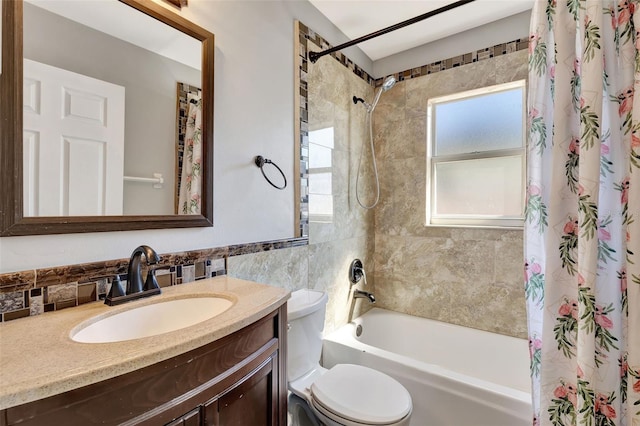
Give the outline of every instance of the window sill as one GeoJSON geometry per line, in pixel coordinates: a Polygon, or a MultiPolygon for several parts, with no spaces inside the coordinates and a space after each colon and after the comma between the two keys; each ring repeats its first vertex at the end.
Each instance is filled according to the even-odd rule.
{"type": "Polygon", "coordinates": [[[478,225],[456,224],[425,224],[424,226],[427,228],[454,228],[458,229],[462,228],[471,229],[489,229],[510,231],[524,231],[524,225],[516,226],[512,226],[490,225],[478,225]]]}

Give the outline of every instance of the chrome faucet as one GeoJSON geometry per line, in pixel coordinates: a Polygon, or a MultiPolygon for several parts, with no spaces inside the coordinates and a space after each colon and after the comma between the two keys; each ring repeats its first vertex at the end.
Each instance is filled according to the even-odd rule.
{"type": "MultiPolygon", "coordinates": [[[[129,263],[127,282],[126,295],[129,295],[142,292],[143,290],[143,283],[140,265],[141,261],[141,256],[144,255],[148,265],[152,265],[158,263],[160,259],[159,255],[150,247],[146,245],[141,245],[132,252],[129,263]]],[[[151,269],[149,269],[148,276],[153,277],[153,273],[151,269]]]]}
{"type": "Polygon", "coordinates": [[[371,303],[375,303],[376,301],[375,297],[372,293],[355,289],[353,295],[354,299],[361,298],[367,298],[371,303]]]}

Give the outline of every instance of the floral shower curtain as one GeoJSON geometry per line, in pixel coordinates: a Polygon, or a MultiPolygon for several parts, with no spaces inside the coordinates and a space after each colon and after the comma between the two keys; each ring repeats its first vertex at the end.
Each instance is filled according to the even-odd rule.
{"type": "Polygon", "coordinates": [[[525,234],[525,273],[535,425],[640,425],[640,96],[633,96],[640,87],[640,1],[547,0],[535,2],[531,25],[529,65],[529,112],[528,179],[525,234]]]}
{"type": "Polygon", "coordinates": [[[183,161],[179,195],[178,214],[201,214],[201,190],[202,186],[201,175],[202,149],[201,139],[202,113],[202,102],[200,97],[189,93],[188,98],[188,106],[183,161]]]}

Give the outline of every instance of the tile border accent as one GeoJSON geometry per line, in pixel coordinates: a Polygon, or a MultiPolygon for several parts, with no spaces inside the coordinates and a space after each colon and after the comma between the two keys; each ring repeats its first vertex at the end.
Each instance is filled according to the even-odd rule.
{"type": "MultiPolygon", "coordinates": [[[[296,215],[295,232],[302,237],[309,237],[308,186],[309,152],[308,101],[308,94],[307,75],[309,62],[308,57],[308,41],[312,42],[323,49],[330,48],[330,44],[321,36],[301,22],[296,20],[294,24],[294,67],[294,91],[297,95],[294,100],[294,120],[295,126],[293,139],[299,142],[295,148],[294,158],[299,159],[294,168],[294,174],[297,178],[294,188],[296,199],[299,204],[299,211],[296,215]]],[[[369,84],[373,86],[376,80],[341,52],[335,52],[329,55],[346,67],[369,84]]]]}
{"type": "MultiPolygon", "coordinates": [[[[0,322],[67,308],[104,299],[109,290],[113,276],[119,275],[122,280],[126,280],[129,259],[116,259],[107,261],[68,265],[0,274],[0,322]]],[[[221,247],[162,254],[160,265],[163,269],[158,271],[158,277],[163,277],[161,286],[176,285],[227,274],[227,257],[253,253],[308,245],[308,238],[295,238],[233,245],[221,247]]]]}
{"type": "MultiPolygon", "coordinates": [[[[441,60],[428,64],[391,74],[395,77],[397,81],[402,81],[466,65],[495,57],[517,52],[518,51],[528,49],[529,43],[529,39],[517,39],[511,41],[453,57],[441,60]]],[[[387,76],[375,79],[375,87],[381,86],[387,76]]]]}

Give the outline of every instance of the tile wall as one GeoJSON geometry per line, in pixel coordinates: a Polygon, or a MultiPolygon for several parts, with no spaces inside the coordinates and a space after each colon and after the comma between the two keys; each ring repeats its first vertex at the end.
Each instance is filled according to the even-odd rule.
{"type": "Polygon", "coordinates": [[[523,257],[523,232],[519,230],[425,227],[426,155],[426,109],[428,98],[527,78],[527,49],[513,52],[426,75],[418,75],[400,82],[383,94],[376,110],[374,122],[375,143],[381,181],[381,202],[375,213],[375,275],[379,306],[405,313],[519,337],[526,337],[526,318],[522,279],[523,257]]]}

